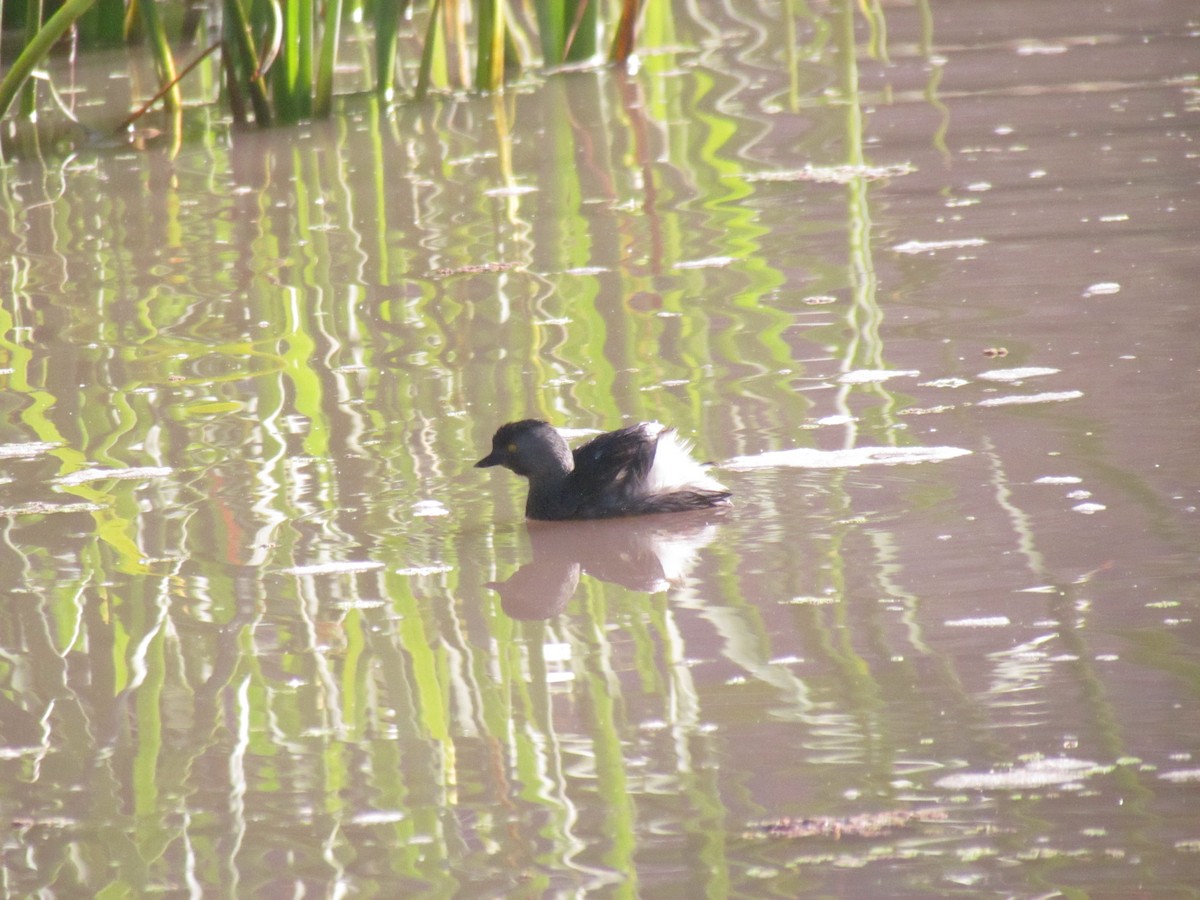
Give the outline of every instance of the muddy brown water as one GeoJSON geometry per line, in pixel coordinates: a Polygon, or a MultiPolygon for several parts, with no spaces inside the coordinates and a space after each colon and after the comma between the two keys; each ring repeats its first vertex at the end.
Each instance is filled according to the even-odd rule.
{"type": "Polygon", "coordinates": [[[855,10],[769,3],[674,9],[675,40],[628,75],[605,69],[535,78],[499,98],[448,98],[398,113],[352,98],[330,124],[186,140],[181,149],[85,146],[0,168],[3,301],[0,305],[0,775],[5,893],[293,896],[1056,896],[1183,896],[1200,884],[1200,400],[1200,213],[1200,14],[1191,2],[886,4],[873,24],[855,10]],[[472,469],[498,423],[529,415],[581,430],[652,418],[675,425],[736,495],[729,514],[547,527],[522,522],[523,486],[510,472],[472,469]]]}

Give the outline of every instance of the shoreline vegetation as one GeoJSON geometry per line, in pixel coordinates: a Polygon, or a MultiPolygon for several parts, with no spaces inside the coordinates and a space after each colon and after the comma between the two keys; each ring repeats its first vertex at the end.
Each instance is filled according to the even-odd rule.
{"type": "Polygon", "coordinates": [[[62,106],[54,86],[41,67],[61,47],[71,54],[126,45],[140,45],[154,62],[158,89],[123,117],[119,130],[125,130],[155,106],[175,114],[183,108],[181,84],[210,56],[219,62],[220,101],[236,123],[268,126],[330,117],[344,29],[353,27],[367,38],[372,89],[390,103],[405,92],[418,101],[431,90],[499,91],[522,70],[580,65],[605,59],[621,65],[632,56],[645,0],[532,0],[424,0],[222,0],[206,4],[190,0],[65,0],[56,6],[42,0],[2,0],[0,11],[4,31],[0,47],[0,120],[36,117],[42,91],[62,106]],[[413,50],[420,61],[407,79],[400,63],[413,50]]]}

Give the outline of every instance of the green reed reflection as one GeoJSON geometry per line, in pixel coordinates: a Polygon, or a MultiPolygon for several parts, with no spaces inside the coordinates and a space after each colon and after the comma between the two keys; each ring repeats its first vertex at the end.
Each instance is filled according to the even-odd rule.
{"type": "MultiPolygon", "coordinates": [[[[269,896],[336,884],[362,894],[607,891],[633,897],[655,891],[654,868],[686,871],[689,897],[746,892],[745,820],[759,814],[753,765],[726,766],[732,733],[770,740],[784,722],[796,766],[827,766],[807,803],[827,811],[850,796],[896,801],[899,763],[942,706],[961,714],[973,743],[968,693],[924,633],[919,596],[905,596],[890,524],[860,521],[853,477],[840,472],[815,483],[771,472],[743,489],[746,518],[717,528],[680,584],[650,592],[586,573],[562,604],[517,617],[496,588],[533,554],[516,484],[479,479],[467,465],[497,422],[537,414],[571,426],[609,427],[634,416],[674,422],[715,459],[815,442],[815,411],[843,414],[839,443],[915,441],[896,425],[905,398],[883,383],[837,383],[839,374],[888,366],[876,280],[871,159],[866,151],[854,6],[842,4],[826,16],[793,2],[785,7],[808,41],[788,43],[789,72],[750,53],[730,72],[698,55],[708,26],[647,6],[645,28],[677,48],[647,57],[641,73],[564,73],[530,94],[442,102],[396,114],[372,98],[291,142],[243,134],[166,161],[98,154],[63,172],[64,192],[5,183],[3,250],[20,261],[0,314],[3,444],[40,441],[53,446],[13,458],[0,585],[20,597],[0,614],[8,776],[3,797],[21,818],[27,858],[5,864],[21,892],[236,890],[269,896]],[[938,699],[915,725],[888,709],[901,687],[926,677],[938,699]],[[799,160],[840,170],[842,183],[757,178],[799,160]],[[763,83],[786,99],[786,116],[749,109],[763,83]],[[764,132],[787,126],[787,165],[761,145],[764,132]],[[123,473],[68,486],[57,480],[92,467],[123,473]],[[903,606],[902,628],[889,633],[878,598],[903,606]]],[[[751,4],[729,25],[763,41],[780,23],[751,4]]],[[[888,55],[882,10],[870,6],[867,52],[888,55]]],[[[912,508],[941,488],[916,478],[895,488],[912,508]]]]}

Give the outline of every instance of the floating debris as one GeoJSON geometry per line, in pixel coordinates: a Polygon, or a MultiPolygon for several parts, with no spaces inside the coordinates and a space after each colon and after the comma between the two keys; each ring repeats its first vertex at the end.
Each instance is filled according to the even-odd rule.
{"type": "Polygon", "coordinates": [[[1073,390],[1075,391],[1049,392],[1030,395],[1016,395],[988,398],[977,402],[976,406],[989,407],[994,407],[1010,405],[1018,405],[1059,402],[1077,399],[1083,396],[1083,391],[1073,390]]]}
{"type": "Polygon", "coordinates": [[[395,570],[396,574],[404,576],[427,576],[446,573],[454,570],[453,566],[442,564],[434,564],[436,565],[414,566],[405,567],[395,570]]]}
{"type": "Polygon", "coordinates": [[[93,468],[83,469],[55,479],[55,483],[61,486],[75,486],[96,481],[117,480],[134,480],[160,478],[171,474],[173,470],[169,467],[155,466],[146,466],[142,467],[116,468],[93,468]]]}
{"type": "Polygon", "coordinates": [[[785,818],[752,824],[743,836],[750,838],[774,838],[789,839],[812,838],[870,838],[886,836],[894,831],[914,824],[948,819],[946,811],[940,808],[921,810],[894,810],[845,816],[828,816],[797,818],[785,818]]]}
{"type": "Polygon", "coordinates": [[[754,173],[739,176],[748,182],[794,182],[798,181],[820,183],[848,184],[858,180],[873,181],[906,175],[917,171],[916,167],[908,162],[884,166],[846,165],[832,166],[817,166],[807,165],[801,169],[754,173]]]}
{"type": "Polygon", "coordinates": [[[1065,758],[1035,759],[1021,766],[999,771],[993,770],[986,772],[966,772],[945,776],[934,783],[939,787],[954,790],[1022,790],[1076,782],[1093,775],[1109,771],[1111,767],[1101,765],[1092,761],[1073,759],[1065,758]]]}
{"type": "Polygon", "coordinates": [[[386,601],[379,599],[360,599],[358,600],[349,600],[341,601],[335,604],[336,608],[343,610],[349,610],[353,609],[366,610],[386,607],[386,601]]]}
{"type": "Polygon", "coordinates": [[[440,501],[429,499],[416,501],[412,507],[412,512],[414,516],[421,517],[433,517],[449,515],[449,511],[440,501]]]}
{"type": "Polygon", "coordinates": [[[1021,56],[1046,55],[1056,55],[1068,52],[1068,45],[1061,43],[1053,43],[1036,40],[1023,40],[1016,45],[1015,52],[1021,56]]]}
{"type": "Polygon", "coordinates": [[[1121,284],[1114,282],[1101,282],[1090,286],[1082,293],[1085,298],[1090,297],[1117,294],[1121,289],[1121,284]]]}
{"type": "Polygon", "coordinates": [[[103,505],[87,502],[61,503],[51,503],[39,501],[33,501],[9,507],[0,507],[0,517],[16,517],[26,515],[40,515],[58,513],[90,512],[104,509],[103,505]]]}
{"type": "Polygon", "coordinates": [[[362,812],[352,816],[349,821],[354,825],[383,825],[396,823],[404,820],[407,816],[404,812],[397,810],[376,810],[362,812]]]}
{"type": "MultiPolygon", "coordinates": [[[[27,816],[17,816],[12,819],[13,828],[24,829],[35,827],[60,829],[77,827],[81,820],[64,816],[41,816],[37,817],[27,816]]],[[[39,753],[44,753],[46,748],[40,747],[34,748],[39,753]]]]}
{"type": "Polygon", "coordinates": [[[912,255],[950,249],[964,249],[982,246],[988,243],[984,238],[966,238],[953,240],[931,241],[921,241],[913,240],[896,245],[892,248],[895,252],[912,255]]]}
{"type": "Polygon", "coordinates": [[[1060,373],[1060,369],[1045,367],[1016,367],[1018,368],[999,369],[979,373],[976,377],[983,380],[1002,382],[1011,382],[1060,373]]]}
{"type": "Polygon", "coordinates": [[[979,628],[1005,627],[1011,625],[1011,620],[1006,616],[999,615],[995,616],[988,616],[970,617],[959,619],[945,620],[943,624],[948,627],[979,628]]]}
{"type": "Polygon", "coordinates": [[[520,196],[538,191],[537,187],[530,185],[507,185],[505,186],[488,189],[483,192],[484,196],[493,197],[507,197],[520,196]]]}
{"type": "Polygon", "coordinates": [[[731,257],[718,256],[692,260],[685,260],[674,263],[673,268],[677,270],[683,270],[709,268],[720,268],[729,266],[737,260],[731,257]]]}
{"type": "Polygon", "coordinates": [[[925,387],[946,388],[957,388],[972,383],[965,379],[954,377],[947,377],[932,380],[927,382],[920,383],[919,386],[925,387]]]}
{"type": "Polygon", "coordinates": [[[920,375],[919,370],[874,370],[862,369],[844,373],[836,379],[839,384],[859,384],[880,383],[898,377],[916,377],[920,375]]]}
{"type": "Polygon", "coordinates": [[[62,445],[58,443],[42,442],[27,442],[23,443],[0,444],[0,459],[29,457],[43,454],[62,445]]]}
{"type": "Polygon", "coordinates": [[[436,277],[446,277],[464,274],[479,274],[498,273],[521,267],[522,264],[515,262],[489,262],[491,263],[472,264],[456,267],[441,268],[434,270],[431,274],[436,277]]]}
{"type": "Polygon", "coordinates": [[[838,602],[837,598],[832,596],[798,596],[794,597],[789,600],[780,601],[780,605],[816,606],[831,605],[838,602]]]}
{"type": "Polygon", "coordinates": [[[372,561],[341,561],[289,567],[282,570],[283,574],[299,575],[303,576],[312,575],[357,573],[382,568],[384,563],[372,561]]]}
{"type": "Polygon", "coordinates": [[[1008,355],[1008,350],[1004,347],[990,347],[983,350],[983,355],[989,357],[1004,357],[1008,355]]]}

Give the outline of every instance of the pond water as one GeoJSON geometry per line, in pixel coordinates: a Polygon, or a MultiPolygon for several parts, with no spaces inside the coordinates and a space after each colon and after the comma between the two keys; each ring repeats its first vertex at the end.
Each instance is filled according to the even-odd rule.
{"type": "Polygon", "coordinates": [[[0,799],[4,893],[295,896],[1059,896],[1179,896],[1200,885],[1200,305],[1200,11],[1192,1],[886,4],[868,21],[856,5],[676,4],[668,49],[645,54],[637,72],[585,71],[533,79],[497,98],[446,97],[396,111],[354,98],[331,123],[286,130],[188,135],[181,148],[92,146],[0,167],[0,597],[0,799]],[[525,483],[505,470],[473,468],[499,423],[531,415],[580,431],[651,419],[675,425],[736,495],[727,515],[531,527],[522,520],[525,483]]]}

